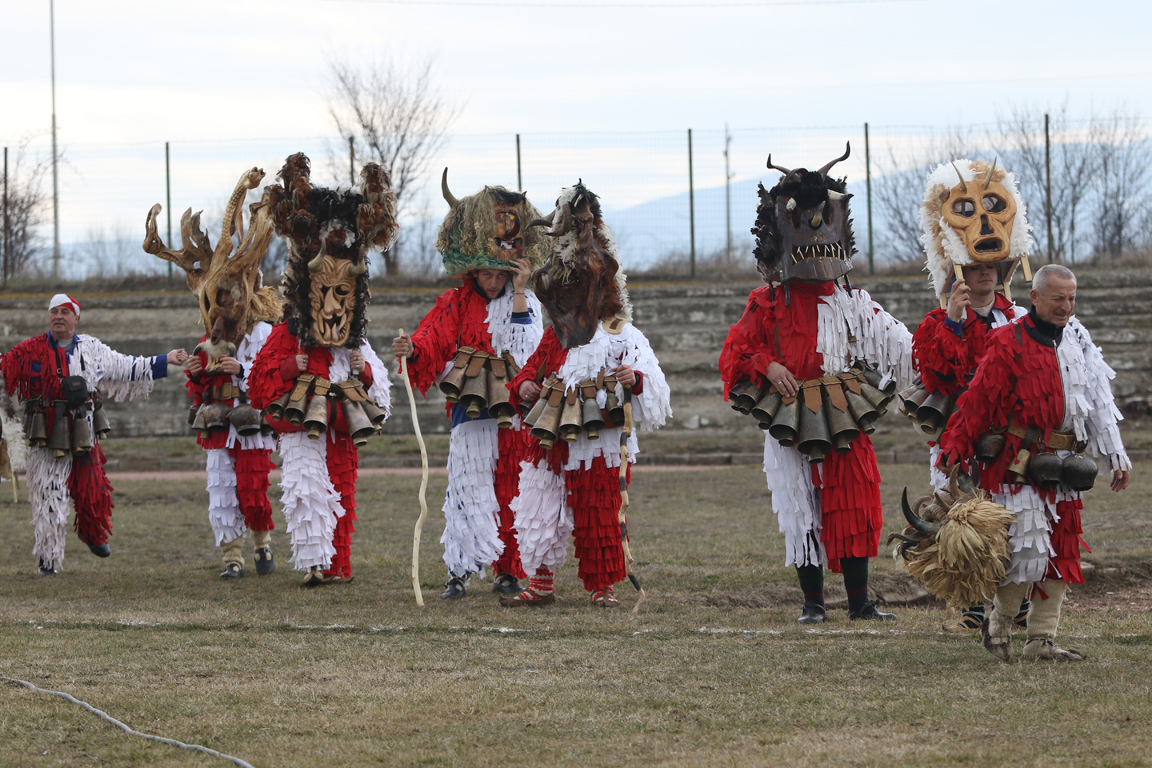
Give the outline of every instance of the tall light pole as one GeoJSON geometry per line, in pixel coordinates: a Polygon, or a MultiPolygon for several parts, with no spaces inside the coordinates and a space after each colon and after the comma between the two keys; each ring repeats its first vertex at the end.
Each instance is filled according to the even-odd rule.
{"type": "Polygon", "coordinates": [[[55,67],[54,44],[54,0],[50,0],[50,36],[51,70],[52,128],[52,163],[53,185],[53,261],[52,272],[53,280],[60,280],[59,203],[58,190],[56,106],[55,95],[55,67]]]}

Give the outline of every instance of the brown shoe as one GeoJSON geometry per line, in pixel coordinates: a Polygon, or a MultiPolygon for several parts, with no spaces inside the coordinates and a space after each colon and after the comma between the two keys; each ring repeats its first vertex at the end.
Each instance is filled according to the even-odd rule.
{"type": "Polygon", "coordinates": [[[344,576],[337,574],[333,574],[329,575],[325,575],[321,578],[324,584],[345,584],[353,582],[354,577],[350,575],[348,576],[344,576]]]}
{"type": "Polygon", "coordinates": [[[525,606],[538,607],[553,604],[555,600],[554,592],[550,592],[541,594],[529,588],[514,596],[500,597],[500,605],[507,607],[518,607],[525,606]]]}
{"type": "Polygon", "coordinates": [[[317,587],[324,583],[324,577],[322,571],[317,567],[313,567],[305,576],[301,584],[302,587],[317,587]]]}

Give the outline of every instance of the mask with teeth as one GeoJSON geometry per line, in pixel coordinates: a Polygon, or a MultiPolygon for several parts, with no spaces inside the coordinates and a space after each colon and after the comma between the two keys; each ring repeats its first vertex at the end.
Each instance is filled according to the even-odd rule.
{"type": "Polygon", "coordinates": [[[461,199],[455,198],[449,189],[446,168],[442,177],[442,193],[451,208],[439,230],[436,246],[442,256],[445,269],[449,275],[458,276],[477,269],[509,269],[509,261],[526,257],[534,267],[540,265],[549,246],[540,230],[528,228],[526,224],[540,215],[523,193],[510,191],[500,186],[487,186],[475,194],[461,199]]]}
{"type": "Polygon", "coordinates": [[[920,212],[920,220],[923,231],[921,239],[927,255],[927,268],[932,277],[935,293],[946,298],[958,267],[976,264],[996,264],[1001,278],[997,290],[1005,292],[1017,262],[1024,262],[1026,279],[1031,277],[1026,258],[1032,242],[1024,204],[1017,187],[1015,176],[993,164],[962,159],[939,165],[929,175],[920,212]]]}
{"type": "Polygon", "coordinates": [[[303,153],[289,157],[279,176],[281,183],[266,187],[263,200],[271,213],[276,233],[286,239],[291,250],[284,275],[285,319],[303,347],[345,347],[357,350],[363,342],[367,324],[368,282],[368,257],[371,252],[386,250],[396,235],[395,199],[387,172],[379,165],[367,164],[360,174],[360,190],[340,191],[311,186],[309,160],[303,153]]]}
{"type": "Polygon", "coordinates": [[[851,269],[854,244],[848,205],[849,198],[843,179],[829,178],[828,173],[832,166],[849,157],[850,147],[844,154],[816,171],[783,168],[773,165],[769,156],[768,166],[785,174],[770,191],[760,185],[756,226],[751,231],[756,237],[755,254],[761,274],[766,281],[787,283],[791,281],[826,282],[847,274],[851,269]]]}

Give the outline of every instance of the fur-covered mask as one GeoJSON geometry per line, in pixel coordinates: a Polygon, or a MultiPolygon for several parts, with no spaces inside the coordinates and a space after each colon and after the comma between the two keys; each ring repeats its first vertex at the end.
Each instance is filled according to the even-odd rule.
{"type": "Polygon", "coordinates": [[[442,224],[437,237],[436,248],[441,253],[445,270],[449,275],[458,276],[470,271],[482,269],[508,270],[512,259],[527,258],[534,268],[539,266],[548,250],[547,240],[538,229],[531,229],[526,225],[541,216],[524,194],[511,191],[499,186],[485,186],[480,192],[462,199],[455,198],[449,190],[446,167],[442,176],[442,193],[451,209],[442,224]]]}
{"type": "Polygon", "coordinates": [[[801,168],[792,170],[773,165],[769,156],[768,167],[782,172],[785,176],[769,191],[760,183],[758,190],[759,202],[756,224],[751,231],[756,237],[755,254],[761,276],[768,282],[787,282],[791,281],[826,282],[847,274],[851,269],[855,248],[848,205],[851,195],[846,193],[845,179],[829,178],[827,174],[835,164],[847,158],[851,152],[849,146],[843,155],[814,172],[801,168]]]}
{"type": "Polygon", "coordinates": [[[1006,290],[1018,261],[1025,260],[1026,279],[1030,277],[1026,259],[1033,242],[1026,216],[1026,208],[1013,174],[983,162],[962,159],[939,165],[929,174],[920,210],[921,236],[935,293],[942,296],[949,292],[952,278],[957,268],[977,264],[997,264],[1000,275],[998,290],[1006,290]]]}
{"type": "Polygon", "coordinates": [[[277,322],[281,313],[281,304],[273,287],[263,287],[260,265],[273,235],[273,228],[268,209],[262,204],[252,204],[248,231],[245,235],[243,204],[248,190],[256,188],[265,175],[263,170],[253,167],[240,177],[225,208],[221,235],[214,250],[211,246],[207,233],[200,228],[200,214],[186,209],[181,219],[182,250],[172,252],[158,235],[156,220],[163,207],[158,204],[153,206],[147,217],[144,250],[185,269],[188,288],[196,297],[202,325],[211,345],[209,350],[227,350],[228,343],[236,347],[257,321],[277,322]],[[233,234],[237,235],[239,243],[233,254],[233,234]]]}
{"type": "Polygon", "coordinates": [[[532,224],[550,224],[554,243],[542,267],[533,274],[534,290],[552,319],[554,332],[563,347],[569,349],[589,343],[601,321],[615,317],[631,318],[631,308],[615,244],[607,227],[603,222],[597,196],[579,183],[562,192],[554,212],[546,219],[538,220],[532,224]]]}
{"type": "Polygon", "coordinates": [[[286,239],[291,250],[283,280],[287,320],[303,346],[358,348],[363,341],[367,325],[368,279],[368,253],[386,250],[394,240],[398,227],[395,217],[395,196],[390,190],[390,177],[380,165],[369,163],[360,171],[360,191],[339,191],[311,186],[309,160],[302,152],[289,157],[278,175],[282,185],[271,185],[264,190],[264,200],[270,210],[276,233],[286,239]]]}

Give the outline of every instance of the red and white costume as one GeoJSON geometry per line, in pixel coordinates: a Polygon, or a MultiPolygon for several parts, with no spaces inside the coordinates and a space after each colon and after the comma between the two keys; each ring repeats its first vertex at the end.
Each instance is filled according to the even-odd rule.
{"type": "MultiPolygon", "coordinates": [[[[946,308],[937,308],[927,314],[913,335],[912,346],[914,367],[928,393],[940,393],[955,398],[963,392],[984,354],[989,334],[992,330],[1020,319],[1027,312],[998,292],[986,313],[978,312],[970,306],[966,308],[963,322],[957,323],[949,322],[946,308]]],[[[936,466],[940,448],[935,442],[930,442],[930,472],[932,486],[938,490],[947,486],[948,479],[936,466]]]]}
{"type": "MultiPolygon", "coordinates": [[[[275,446],[275,438],[270,435],[241,436],[231,424],[227,431],[203,433],[197,437],[197,442],[207,453],[207,489],[209,496],[209,518],[217,547],[243,537],[247,531],[269,531],[274,528],[271,506],[268,499],[269,473],[273,466],[269,457],[275,446]]],[[[243,366],[243,375],[234,375],[218,371],[194,377],[190,374],[186,385],[189,395],[195,404],[204,404],[214,386],[228,383],[246,393],[253,362],[272,331],[272,326],[266,322],[258,322],[242,339],[233,357],[243,366]]],[[[223,401],[233,408],[243,403],[239,397],[223,401]]],[[[208,354],[203,351],[198,354],[203,364],[207,366],[208,354]]]]}
{"type": "MultiPolygon", "coordinates": [[[[1052,432],[1074,433],[1095,455],[1107,458],[1109,473],[1132,468],[1123,446],[1117,424],[1122,418],[1114,403],[1109,381],[1115,376],[1086,330],[1075,317],[1070,318],[1055,349],[1037,338],[1035,316],[1029,314],[1017,323],[990,333],[983,358],[966,393],[962,395],[940,443],[941,460],[966,466],[973,456],[977,439],[986,431],[1011,424],[1023,428],[1036,427],[1047,441],[1052,432]]],[[[996,460],[983,468],[979,485],[1017,517],[1009,532],[1012,558],[1004,584],[1027,584],[1054,578],[1072,584],[1084,583],[1080,565],[1082,495],[1062,484],[1051,490],[1010,483],[1004,476],[1009,464],[1019,451],[1024,439],[1007,432],[1007,444],[996,460]]],[[[1062,459],[1072,452],[1056,451],[1062,459]]]]}
{"type": "MultiPolygon", "coordinates": [[[[292,560],[296,570],[308,571],[314,567],[322,568],[326,576],[351,577],[350,548],[356,513],[355,494],[358,464],[358,455],[341,412],[339,418],[329,418],[327,430],[319,439],[311,440],[301,426],[293,426],[286,421],[268,421],[280,435],[282,505],[292,544],[292,560]]],[[[349,380],[351,375],[350,356],[352,351],[344,347],[329,348],[316,346],[301,350],[299,341],[284,322],[274,326],[247,377],[251,404],[260,411],[291,389],[299,375],[306,372],[336,384],[349,380]],[[306,371],[297,370],[296,357],[298,353],[306,354],[308,359],[306,371]]],[[[359,377],[370,399],[386,412],[390,412],[390,386],[386,369],[369,344],[364,341],[357,350],[365,357],[365,367],[359,377]]]]}
{"type": "MultiPolygon", "coordinates": [[[[510,502],[517,494],[520,465],[528,446],[528,433],[517,414],[510,428],[500,429],[485,409],[478,418],[469,419],[460,403],[447,407],[451,425],[448,462],[448,485],[443,508],[446,524],[441,540],[444,547],[444,560],[453,578],[482,572],[485,565],[490,563],[497,573],[524,579],[510,502]]],[[[513,287],[509,281],[503,294],[489,301],[477,290],[473,280],[469,279],[442,295],[411,337],[414,352],[408,361],[408,372],[414,388],[424,393],[451,371],[458,348],[469,347],[494,355],[510,354],[518,366],[523,366],[536,349],[543,334],[540,303],[530,290],[524,291],[528,309],[526,318],[513,316],[513,287]]]]}
{"type": "MultiPolygon", "coordinates": [[[[75,529],[83,542],[96,547],[105,544],[112,531],[112,488],[104,472],[105,457],[95,436],[92,449],[79,455],[68,454],[56,459],[51,448],[29,446],[27,457],[27,479],[35,533],[34,553],[40,560],[42,569],[59,569],[64,556],[65,528],[71,502],[76,506],[75,529]]],[[[92,336],[76,334],[70,347],[60,344],[48,333],[20,343],[2,357],[2,366],[8,392],[26,403],[40,397],[48,404],[61,398],[61,377],[82,376],[90,393],[98,389],[118,402],[148,395],[153,388],[153,379],[167,376],[167,356],[137,357],[116,352],[92,336]]],[[[45,411],[47,433],[51,435],[55,417],[55,409],[49,406],[45,411]]],[[[92,429],[92,411],[87,406],[83,411],[92,429]]]]}
{"type": "MultiPolygon", "coordinates": [[[[778,361],[800,381],[848,372],[855,360],[864,360],[877,368],[887,382],[894,378],[899,386],[906,386],[912,380],[911,337],[905,326],[881,308],[864,290],[845,291],[830,281],[821,283],[793,281],[786,286],[765,286],[752,291],[743,317],[731,327],[719,361],[726,399],[731,386],[744,379],[762,384],[769,364],[778,361]]],[[[865,434],[852,441],[848,453],[829,452],[821,463],[813,463],[795,447],[785,448],[766,434],[764,466],[773,506],[786,541],[786,565],[821,566],[840,572],[840,558],[876,557],[883,521],[879,489],[880,475],[871,441],[865,434]]]]}
{"type": "MultiPolygon", "coordinates": [[[[601,429],[598,440],[589,440],[583,431],[572,444],[559,439],[549,451],[541,448],[538,440],[531,439],[520,477],[519,494],[511,503],[519,538],[521,560],[526,571],[533,575],[541,567],[553,573],[565,560],[569,535],[575,534],[575,554],[579,562],[578,574],[588,592],[602,591],[627,577],[621,540],[619,471],[621,427],[601,429]]],[[[634,431],[627,443],[632,464],[638,451],[635,431],[651,431],[663,426],[671,415],[670,391],[659,363],[645,336],[629,322],[623,322],[616,333],[609,333],[602,322],[588,343],[566,351],[551,328],[547,329],[538,348],[509,386],[514,404],[518,402],[521,383],[541,380],[554,373],[570,393],[583,381],[594,380],[624,364],[637,372],[637,382],[632,391],[634,431]]],[[[596,396],[601,409],[606,408],[606,392],[601,388],[596,396]]]]}

